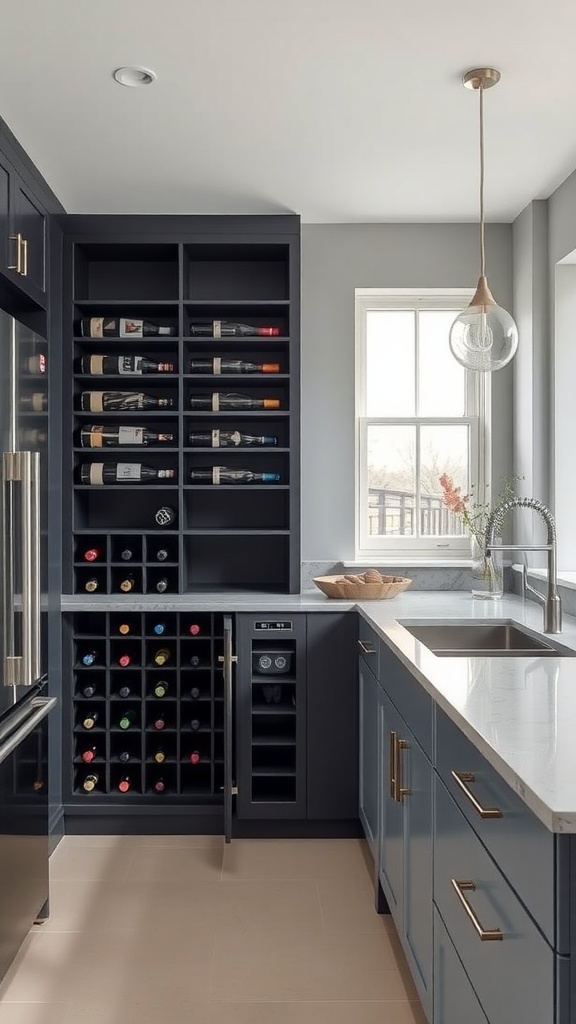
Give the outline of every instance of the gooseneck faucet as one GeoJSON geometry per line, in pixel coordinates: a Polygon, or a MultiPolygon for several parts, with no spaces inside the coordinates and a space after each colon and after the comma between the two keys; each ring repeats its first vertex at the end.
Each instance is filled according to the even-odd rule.
{"type": "Polygon", "coordinates": [[[505,501],[490,514],[486,527],[485,554],[489,558],[495,545],[495,535],[500,533],[505,515],[514,508],[523,507],[532,509],[540,514],[547,527],[547,545],[497,545],[499,550],[548,551],[548,575],[546,596],[542,595],[533,587],[528,584],[526,566],[523,567],[523,582],[525,587],[532,592],[544,608],[544,633],[559,633],[562,629],[562,612],[561,599],[557,591],[556,542],[556,530],[554,518],[546,506],[537,499],[523,497],[519,498],[513,497],[505,501]]]}

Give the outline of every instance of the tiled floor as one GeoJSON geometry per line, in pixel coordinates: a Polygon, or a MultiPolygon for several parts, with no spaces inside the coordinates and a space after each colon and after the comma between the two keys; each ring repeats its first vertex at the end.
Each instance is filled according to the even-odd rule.
{"type": "Polygon", "coordinates": [[[390,920],[374,913],[369,861],[364,845],[358,840],[236,840],[226,847],[221,837],[184,836],[164,837],[71,837],[66,837],[51,858],[51,918],[43,925],[34,927],[0,988],[0,1024],[175,1024],[426,1024],[390,920]]]}

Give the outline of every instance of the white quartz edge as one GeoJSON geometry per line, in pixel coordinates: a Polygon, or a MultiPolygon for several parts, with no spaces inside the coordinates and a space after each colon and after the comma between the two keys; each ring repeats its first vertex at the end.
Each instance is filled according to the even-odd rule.
{"type": "MultiPolygon", "coordinates": [[[[329,599],[316,590],[293,595],[261,594],[250,592],[182,595],[160,598],[149,595],[63,595],[62,611],[176,611],[251,612],[277,614],[357,610],[398,657],[442,709],[551,832],[576,832],[576,658],[515,658],[437,658],[401,625],[403,620],[463,619],[470,620],[511,619],[542,635],[542,609],[538,604],[510,595],[496,601],[473,600],[467,591],[428,591],[406,592],[391,600],[357,602],[329,599]]],[[[562,633],[555,639],[576,651],[576,619],[565,615],[562,633]]]]}

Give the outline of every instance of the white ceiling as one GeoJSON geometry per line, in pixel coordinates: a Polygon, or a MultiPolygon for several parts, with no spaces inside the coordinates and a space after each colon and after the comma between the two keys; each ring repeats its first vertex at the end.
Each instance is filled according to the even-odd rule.
{"type": "Polygon", "coordinates": [[[546,198],[576,166],[576,0],[318,0],[0,0],[0,113],[69,212],[222,213],[299,212],[304,222],[429,221],[476,220],[478,213],[478,95],[461,87],[461,74],[471,68],[488,64],[502,70],[502,83],[485,95],[487,220],[510,221],[534,198],[546,198]],[[113,82],[112,70],[128,63],[155,69],[158,82],[147,88],[124,88],[113,82]]]}

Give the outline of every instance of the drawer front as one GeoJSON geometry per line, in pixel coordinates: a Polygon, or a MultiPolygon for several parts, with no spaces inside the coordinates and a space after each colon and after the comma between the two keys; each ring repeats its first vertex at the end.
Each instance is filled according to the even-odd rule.
{"type": "Polygon", "coordinates": [[[555,1020],[555,957],[552,950],[440,781],[436,778],[435,852],[434,861],[434,900],[455,948],[490,1024],[509,1024],[513,1021],[525,1024],[552,1024],[555,1020]],[[464,900],[484,929],[499,930],[502,936],[501,941],[482,941],[461,901],[464,900]],[[460,882],[461,899],[455,890],[451,880],[460,882]],[[474,891],[465,888],[464,883],[473,883],[474,891]]]}
{"type": "Polygon", "coordinates": [[[380,651],[381,641],[379,637],[372,627],[359,615],[358,652],[360,656],[370,668],[377,679],[379,677],[380,667],[380,651]]]}
{"type": "Polygon", "coordinates": [[[449,937],[438,911],[434,909],[434,1005],[433,1020],[443,1024],[489,1024],[449,937]]]}
{"type": "Polygon", "coordinates": [[[432,699],[393,652],[382,642],[380,652],[380,671],[379,680],[380,684],[404,719],[429,759],[432,759],[433,711],[432,699]]]}
{"type": "Polygon", "coordinates": [[[437,709],[436,722],[436,766],[439,774],[456,803],[533,916],[551,944],[560,952],[567,952],[569,943],[567,914],[555,921],[555,903],[554,894],[556,847],[555,837],[537,818],[472,744],[444,713],[437,709]],[[483,817],[473,803],[472,798],[485,810],[499,810],[502,817],[483,817]],[[469,795],[458,784],[451,772],[457,773],[469,795]]]}

